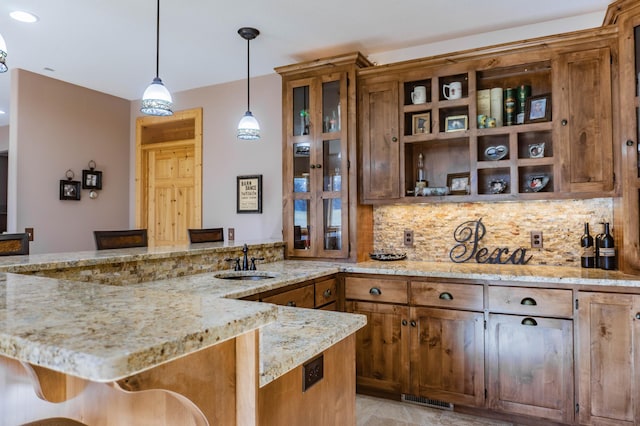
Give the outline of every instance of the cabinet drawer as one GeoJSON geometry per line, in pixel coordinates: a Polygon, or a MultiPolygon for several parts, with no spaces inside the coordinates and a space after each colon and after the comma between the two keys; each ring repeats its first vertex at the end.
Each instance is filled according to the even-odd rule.
{"type": "Polygon", "coordinates": [[[460,284],[429,282],[419,282],[413,281],[411,284],[411,304],[416,305],[443,307],[469,310],[482,311],[484,307],[483,300],[483,286],[471,284],[460,284]]]}
{"type": "Polygon", "coordinates": [[[521,287],[511,287],[491,286],[488,293],[489,307],[490,311],[495,312],[510,313],[528,315],[571,317],[573,314],[572,290],[556,289],[548,289],[521,287]]]}
{"type": "Polygon", "coordinates": [[[314,308],[314,285],[307,285],[307,286],[287,291],[271,296],[263,298],[263,302],[276,304],[278,305],[291,306],[305,308],[314,308]]]}
{"type": "Polygon", "coordinates": [[[337,279],[333,278],[325,280],[315,283],[315,305],[316,307],[324,305],[336,301],[337,297],[337,279]]]}
{"type": "Polygon", "coordinates": [[[394,303],[407,304],[408,302],[407,282],[402,280],[391,280],[371,278],[346,277],[345,282],[345,295],[346,299],[356,299],[370,301],[394,303]]]}

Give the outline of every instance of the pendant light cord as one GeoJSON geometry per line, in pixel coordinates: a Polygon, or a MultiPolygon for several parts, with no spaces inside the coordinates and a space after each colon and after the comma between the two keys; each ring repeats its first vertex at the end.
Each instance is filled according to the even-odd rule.
{"type": "Polygon", "coordinates": [[[250,111],[250,39],[247,39],[247,111],[250,111]]]}
{"type": "Polygon", "coordinates": [[[157,28],[156,35],[156,78],[159,78],[159,36],[160,32],[159,28],[160,24],[160,0],[157,0],[157,15],[156,30],[157,28]]]}

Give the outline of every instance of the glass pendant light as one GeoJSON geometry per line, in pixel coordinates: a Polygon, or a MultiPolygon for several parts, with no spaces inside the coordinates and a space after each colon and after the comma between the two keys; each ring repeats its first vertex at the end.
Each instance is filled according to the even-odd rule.
{"type": "Polygon", "coordinates": [[[172,96],[159,77],[159,41],[160,9],[160,0],[157,0],[157,20],[156,43],[156,75],[152,82],[144,92],[140,111],[144,114],[156,116],[168,116],[173,114],[172,107],[172,96]]]}
{"type": "Polygon", "coordinates": [[[260,128],[257,120],[250,111],[250,75],[249,71],[250,57],[250,40],[254,39],[259,35],[259,31],[256,28],[244,27],[238,30],[239,35],[243,38],[247,40],[247,110],[238,125],[237,134],[238,139],[245,140],[256,140],[260,138],[260,128]]]}
{"type": "Polygon", "coordinates": [[[6,63],[7,49],[5,41],[1,34],[0,35],[0,73],[4,73],[9,69],[7,68],[6,63]]]}

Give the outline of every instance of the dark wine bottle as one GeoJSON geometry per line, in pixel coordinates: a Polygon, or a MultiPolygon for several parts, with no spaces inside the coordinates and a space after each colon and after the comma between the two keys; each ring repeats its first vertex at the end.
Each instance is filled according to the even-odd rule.
{"type": "Polygon", "coordinates": [[[581,238],[580,243],[582,248],[581,259],[581,266],[584,268],[595,268],[595,254],[594,241],[593,237],[589,234],[589,224],[585,222],[584,227],[584,233],[581,238]]]}
{"type": "Polygon", "coordinates": [[[613,236],[611,235],[609,223],[605,223],[604,226],[605,231],[600,243],[601,268],[607,270],[615,270],[617,265],[616,258],[616,253],[613,236]]]}
{"type": "Polygon", "coordinates": [[[605,223],[603,219],[603,221],[599,223],[602,225],[602,229],[601,233],[597,234],[595,238],[594,244],[595,248],[595,254],[596,268],[601,268],[601,262],[600,249],[601,241],[604,235],[604,225],[605,223]]]}

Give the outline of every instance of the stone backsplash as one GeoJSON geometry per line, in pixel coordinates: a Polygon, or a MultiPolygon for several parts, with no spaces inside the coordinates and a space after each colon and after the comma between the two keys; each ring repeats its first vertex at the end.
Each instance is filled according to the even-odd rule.
{"type": "Polygon", "coordinates": [[[583,232],[585,222],[589,222],[592,236],[601,231],[601,220],[613,223],[613,199],[607,198],[581,200],[557,200],[514,202],[468,203],[450,203],[378,206],[374,208],[374,251],[381,252],[406,253],[409,260],[441,262],[451,262],[449,253],[457,243],[454,239],[454,232],[461,223],[482,219],[486,232],[478,247],[486,247],[490,253],[496,248],[508,248],[510,253],[521,247],[527,249],[527,255],[533,255],[529,265],[540,264],[562,266],[579,266],[580,254],[579,240],[583,232]],[[543,249],[531,249],[530,231],[543,231],[543,249]],[[403,237],[404,230],[412,230],[414,234],[414,247],[405,247],[403,237]]]}

